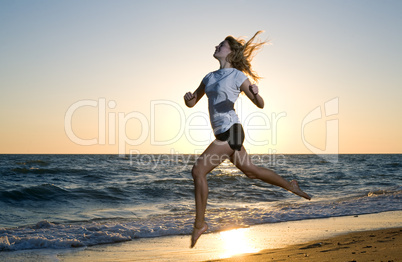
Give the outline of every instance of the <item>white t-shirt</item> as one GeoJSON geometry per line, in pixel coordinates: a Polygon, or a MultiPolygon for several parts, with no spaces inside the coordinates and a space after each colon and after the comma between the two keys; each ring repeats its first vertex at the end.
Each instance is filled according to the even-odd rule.
{"type": "Polygon", "coordinates": [[[220,134],[226,131],[235,123],[239,123],[238,117],[234,109],[234,104],[241,92],[240,87],[247,77],[244,73],[234,68],[223,68],[206,75],[202,81],[205,85],[205,92],[208,98],[210,121],[215,135],[220,134]]]}

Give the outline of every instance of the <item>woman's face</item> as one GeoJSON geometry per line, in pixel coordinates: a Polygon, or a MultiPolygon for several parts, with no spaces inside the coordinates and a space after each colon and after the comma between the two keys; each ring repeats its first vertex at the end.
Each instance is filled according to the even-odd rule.
{"type": "Polygon", "coordinates": [[[229,45],[227,41],[226,40],[222,42],[217,46],[215,47],[215,51],[213,55],[216,59],[223,58],[224,60],[227,56],[227,55],[231,53],[231,50],[229,45]]]}

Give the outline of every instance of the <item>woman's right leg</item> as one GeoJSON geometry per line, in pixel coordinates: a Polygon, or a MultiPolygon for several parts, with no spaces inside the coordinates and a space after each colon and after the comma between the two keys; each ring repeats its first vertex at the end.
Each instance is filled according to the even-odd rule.
{"type": "Polygon", "coordinates": [[[234,150],[230,148],[227,142],[223,142],[216,140],[209,145],[209,146],[202,154],[197,160],[192,170],[192,174],[194,182],[195,192],[196,211],[196,215],[193,232],[192,234],[191,247],[194,247],[198,239],[208,228],[207,224],[205,222],[205,212],[207,204],[208,190],[206,175],[226,159],[227,159],[233,154],[234,150]]]}
{"type": "Polygon", "coordinates": [[[259,179],[267,183],[277,186],[281,187],[293,193],[309,200],[312,198],[307,194],[301,190],[296,180],[288,181],[282,177],[272,170],[263,167],[255,166],[252,162],[249,156],[243,146],[242,146],[241,150],[236,152],[232,155],[230,159],[232,163],[250,178],[255,179],[259,179]]]}

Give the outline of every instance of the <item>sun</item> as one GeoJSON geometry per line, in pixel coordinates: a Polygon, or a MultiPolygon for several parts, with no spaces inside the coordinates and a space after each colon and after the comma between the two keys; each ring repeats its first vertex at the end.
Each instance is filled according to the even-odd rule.
{"type": "Polygon", "coordinates": [[[255,253],[259,251],[253,244],[253,239],[250,240],[249,229],[245,228],[241,228],[239,229],[235,229],[227,231],[220,232],[220,236],[222,245],[222,253],[221,258],[227,258],[242,254],[249,253],[255,253]]]}

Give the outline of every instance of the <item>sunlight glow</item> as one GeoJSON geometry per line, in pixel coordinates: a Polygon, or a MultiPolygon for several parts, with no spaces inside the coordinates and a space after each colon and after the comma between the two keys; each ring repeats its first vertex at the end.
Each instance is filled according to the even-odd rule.
{"type": "Polygon", "coordinates": [[[250,239],[249,233],[249,229],[245,228],[241,228],[239,229],[235,229],[227,231],[220,232],[220,237],[222,241],[222,253],[221,258],[227,258],[242,254],[249,253],[255,253],[259,251],[253,243],[253,239],[250,239]]]}

